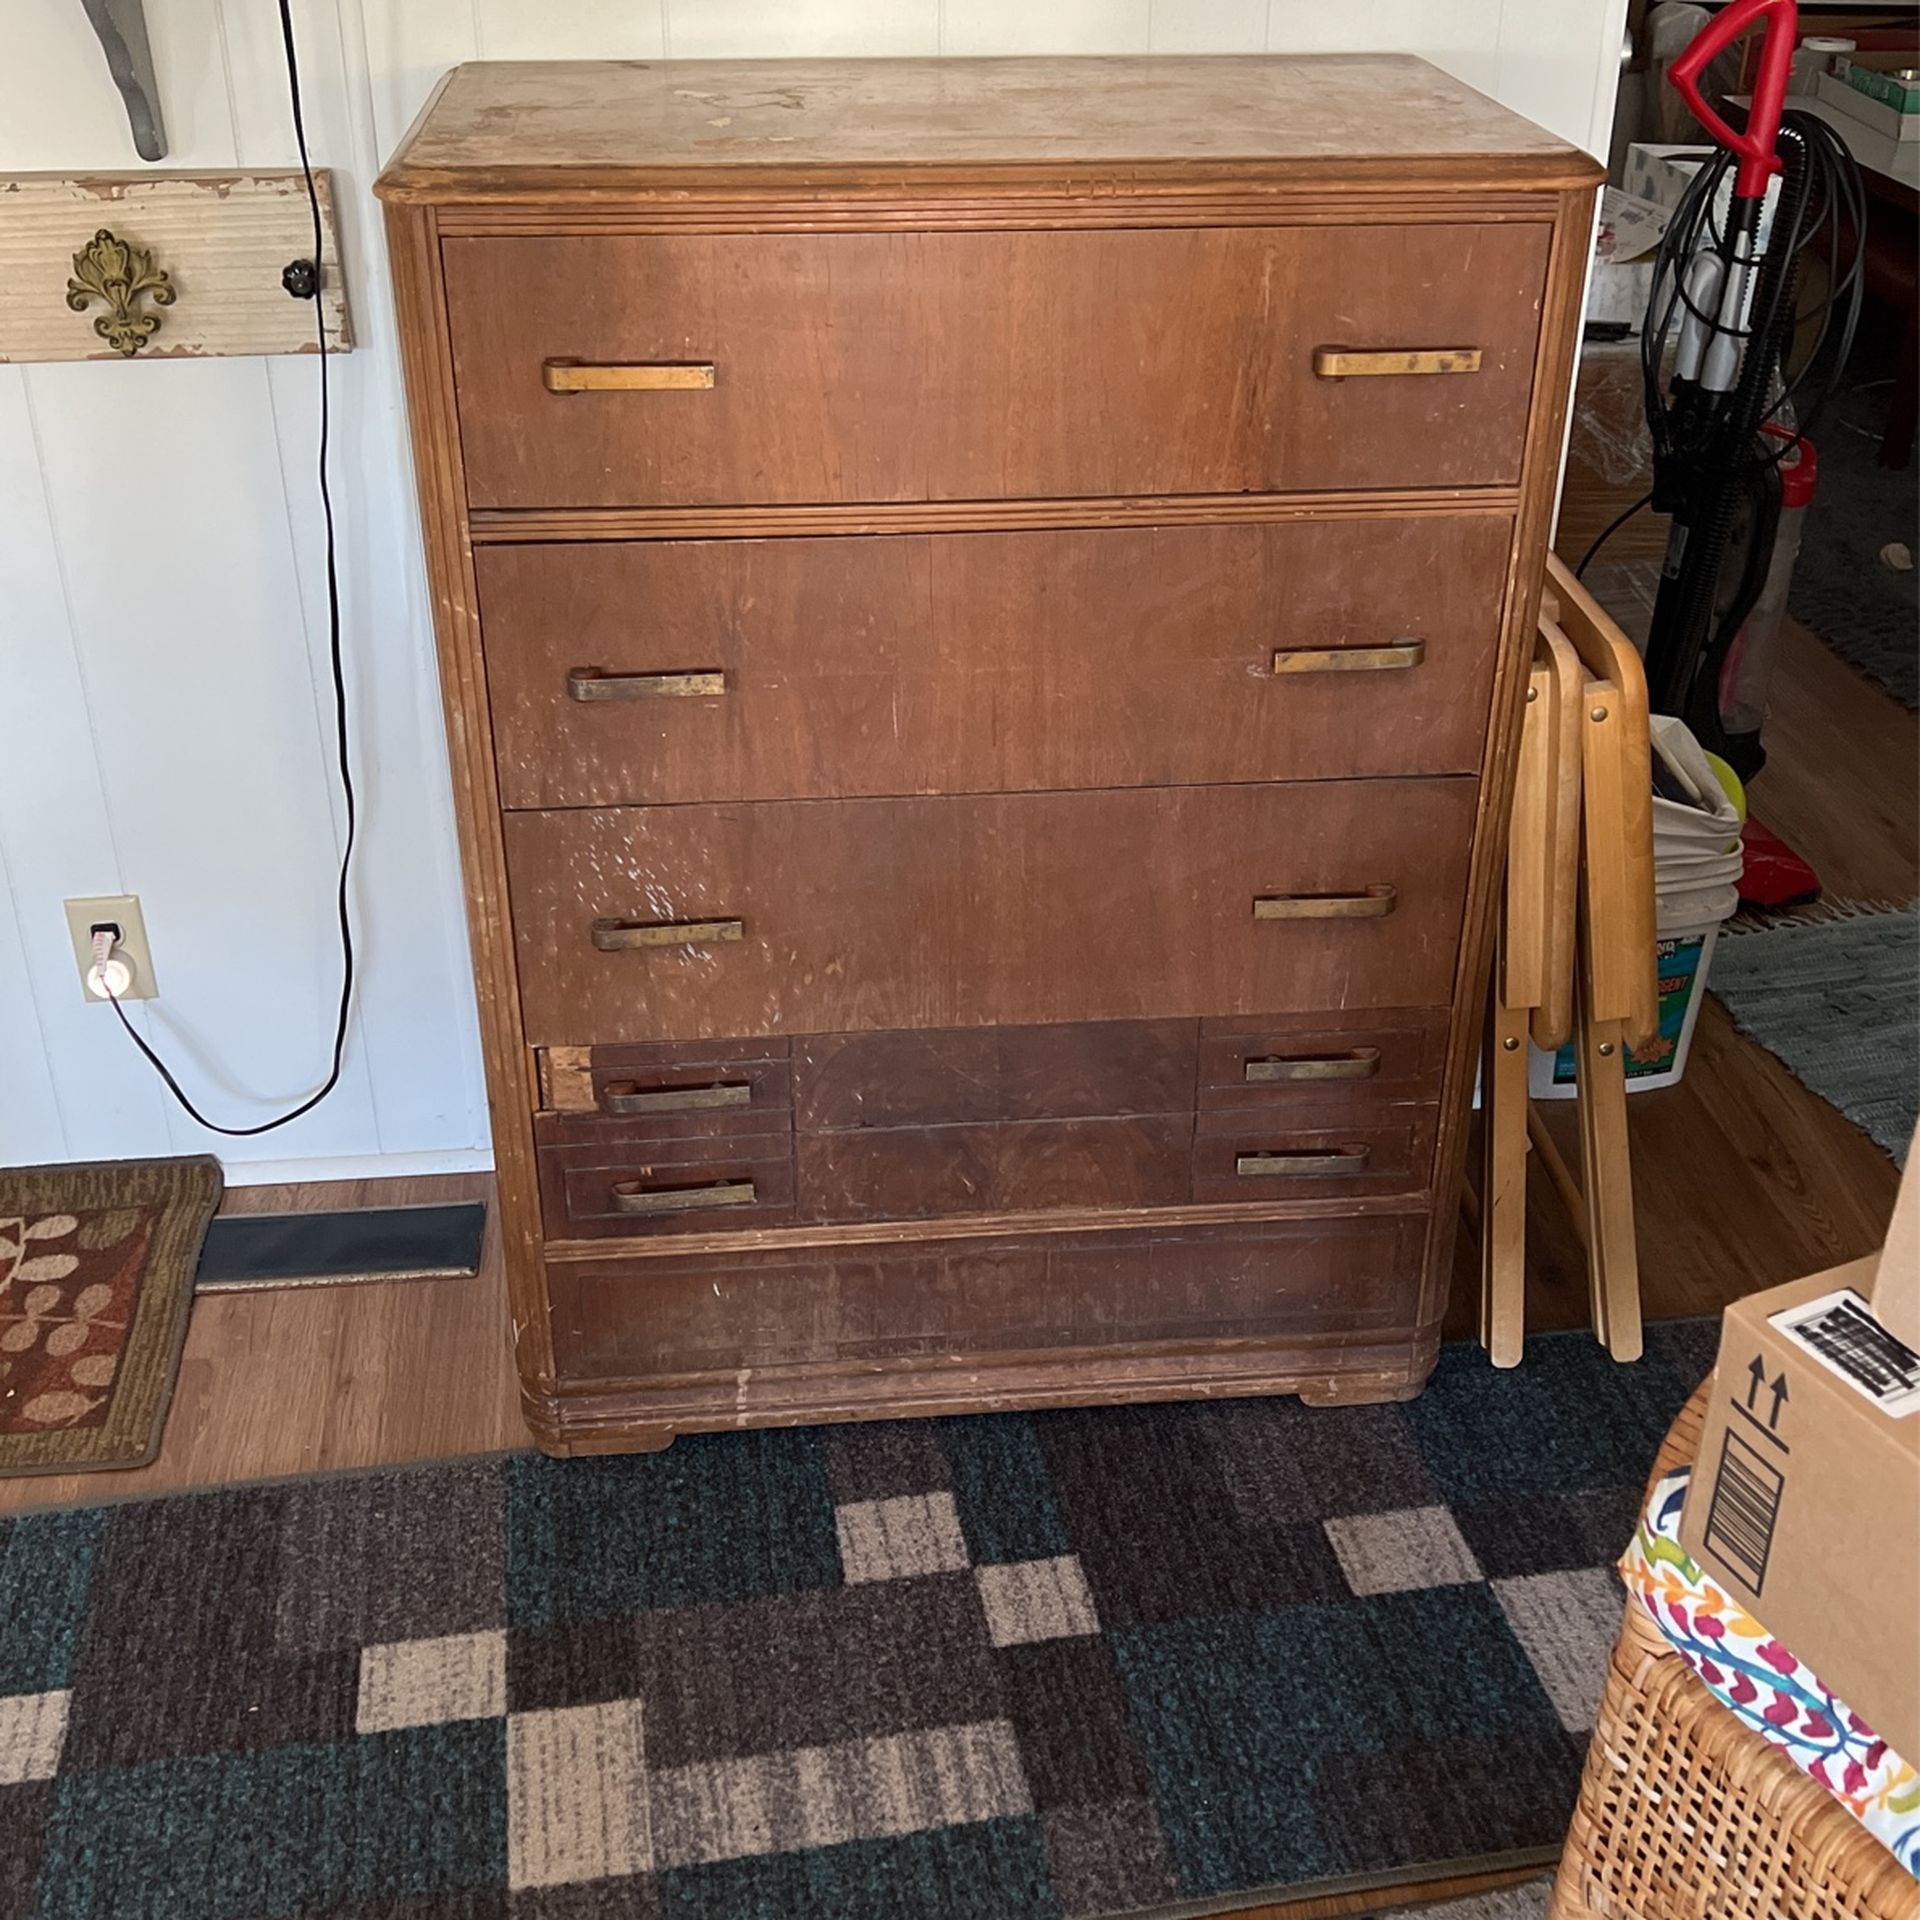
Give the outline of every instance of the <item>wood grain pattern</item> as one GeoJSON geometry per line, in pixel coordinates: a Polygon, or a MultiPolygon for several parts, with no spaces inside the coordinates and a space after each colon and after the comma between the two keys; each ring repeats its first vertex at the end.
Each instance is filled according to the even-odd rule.
{"type": "Polygon", "coordinates": [[[809,1217],[828,1221],[909,1220],[959,1214],[990,1214],[1066,1207],[1143,1208],[1178,1206],[1190,1199],[1193,1114],[1184,1113],[880,1128],[797,1134],[796,1153],[802,1210],[809,1217]]]}
{"type": "Polygon", "coordinates": [[[476,556],[503,801],[514,808],[1175,784],[1477,770],[1482,745],[1510,524],[1503,516],[1456,516],[1161,529],[492,548],[476,556]],[[716,698],[581,703],[566,684],[581,665],[619,676],[717,669],[725,679],[716,698]],[[1277,647],[1351,653],[1413,638],[1422,646],[1420,665],[1391,673],[1262,673],[1277,647]]]}
{"type": "Polygon", "coordinates": [[[387,209],[388,238],[449,749],[489,1105],[513,1346],[524,1390],[532,1401],[551,1391],[552,1355],[548,1306],[540,1270],[541,1213],[529,1118],[538,1100],[520,1019],[517,967],[512,935],[470,543],[460,510],[464,494],[438,246],[432,210],[387,209]]]}
{"type": "Polygon", "coordinates": [[[1587,156],[1417,58],[1371,54],[1311,58],[706,61],[656,62],[499,62],[462,66],[446,78],[377,185],[383,198],[443,201],[629,199],[692,185],[783,189],[806,197],[871,182],[899,191],[904,180],[1013,190],[1038,178],[1095,196],[1116,186],[1252,178],[1321,183],[1588,184],[1599,171],[1587,156]]]}
{"type": "Polygon", "coordinates": [[[1194,1105],[1197,1027],[1192,1020],[1017,1027],[1004,1026],[802,1037],[793,1041],[796,1123],[804,1132],[1165,1113],[1194,1105]]]}
{"type": "MultiPolygon", "coordinates": [[[[1363,1221],[1056,1234],[1041,1240],[1012,1235],[933,1240],[899,1250],[844,1245],[635,1262],[613,1259],[552,1267],[556,1336],[566,1369],[582,1381],[625,1383],[678,1404],[676,1423],[727,1425],[778,1413],[782,1389],[812,1369],[840,1375],[844,1394],[864,1375],[880,1404],[902,1410],[931,1388],[960,1404],[973,1370],[1018,1356],[1105,1363],[1119,1399],[1127,1396],[1114,1341],[1140,1355],[1183,1350],[1190,1374],[1204,1368],[1208,1343],[1231,1341],[1270,1370],[1307,1365],[1311,1348],[1343,1337],[1363,1344],[1405,1334],[1403,1262],[1423,1222],[1420,1214],[1396,1214],[1363,1221]]],[[[1021,1404],[1016,1387],[999,1403],[1021,1404]]]]}
{"type": "Polygon", "coordinates": [[[1069,793],[515,813],[506,822],[526,1036],[537,1046],[647,1037],[1051,1022],[1445,1002],[1453,975],[1475,782],[1454,778],[1069,793]],[[604,954],[590,944],[590,922],[639,912],[669,920],[723,913],[744,921],[744,939],[726,946],[604,954]],[[1256,896],[1353,891],[1384,882],[1397,890],[1392,914],[1363,920],[1256,921],[1256,896]]]}
{"type": "Polygon", "coordinates": [[[1449,227],[1210,229],[1104,232],[457,239],[444,242],[469,503],[476,508],[904,500],[1510,483],[1517,478],[1551,230],[1545,224],[1449,227]],[[1316,345],[1403,344],[1412,333],[1477,344],[1481,371],[1450,380],[1316,380],[1309,363],[1316,345]],[[541,369],[555,355],[589,361],[698,361],[717,368],[711,392],[551,394],[541,369]]]}

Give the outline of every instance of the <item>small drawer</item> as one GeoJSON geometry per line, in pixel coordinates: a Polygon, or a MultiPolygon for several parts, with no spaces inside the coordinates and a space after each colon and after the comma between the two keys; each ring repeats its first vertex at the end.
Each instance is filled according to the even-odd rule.
{"type": "Polygon", "coordinates": [[[451,237],[441,243],[468,498],[475,509],[986,500],[1512,486],[1520,473],[1552,229],[1544,219],[1491,222],[858,234],[451,237]]]}
{"type": "Polygon", "coordinates": [[[791,1108],[791,1068],[785,1039],[750,1039],[678,1044],[548,1048],[541,1051],[542,1110],[536,1122],[536,1138],[557,1144],[611,1137],[630,1141],[760,1132],[772,1125],[785,1128],[791,1108]]]}
{"type": "Polygon", "coordinates": [[[1385,1014],[1230,1017],[1205,1019],[1200,1024],[1198,1098],[1200,1109],[1327,1107],[1334,1104],[1360,1111],[1387,1103],[1438,1099],[1444,1065],[1448,1016],[1440,1009],[1385,1014]]]}
{"type": "Polygon", "coordinates": [[[1432,1105],[1408,1105],[1351,1118],[1339,1112],[1288,1114],[1284,1119],[1246,1112],[1203,1112],[1198,1116],[1193,1157],[1193,1199],[1200,1203],[1387,1194],[1422,1190],[1430,1180],[1438,1109],[1432,1105]]]}
{"type": "Polygon", "coordinates": [[[795,1218],[791,1135],[772,1133],[739,1137],[542,1147],[538,1154],[546,1231],[550,1238],[647,1235],[784,1224],[795,1218]]]}

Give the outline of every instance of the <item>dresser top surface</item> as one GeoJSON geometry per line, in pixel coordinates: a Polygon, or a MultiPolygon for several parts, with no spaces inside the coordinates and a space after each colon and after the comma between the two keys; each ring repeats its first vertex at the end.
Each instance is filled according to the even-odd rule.
{"type": "Polygon", "coordinates": [[[1588,185],[1601,171],[1587,155],[1412,55],[1299,56],[474,63],[455,68],[421,114],[378,186],[383,197],[407,202],[521,197],[529,194],[666,190],[700,184],[789,186],[992,183],[1010,177],[1094,189],[1244,174],[1284,180],[1531,186],[1588,185]]]}

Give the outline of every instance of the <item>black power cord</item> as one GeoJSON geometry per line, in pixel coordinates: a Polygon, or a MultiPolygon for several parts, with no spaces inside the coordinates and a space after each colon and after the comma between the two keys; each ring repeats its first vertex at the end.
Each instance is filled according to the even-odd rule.
{"type": "Polygon", "coordinates": [[[253,1136],[276,1130],[314,1110],[340,1081],[349,1026],[355,977],[355,951],[350,910],[350,875],[357,830],[357,801],[350,758],[348,709],[334,515],[329,476],[330,396],[325,310],[319,294],[324,281],[324,228],[306,134],[290,0],[278,0],[293,126],[310,213],[313,254],[310,262],[291,262],[282,279],[290,294],[314,302],[319,384],[318,486],[325,534],[325,571],[337,762],[343,798],[345,828],[336,895],[342,969],[338,1015],[327,1076],[317,1090],[279,1117],[249,1126],[226,1126],[207,1118],[183,1090],[171,1069],[128,1019],[118,995],[107,995],[126,1033],[188,1116],[205,1129],[230,1137],[253,1136]]]}

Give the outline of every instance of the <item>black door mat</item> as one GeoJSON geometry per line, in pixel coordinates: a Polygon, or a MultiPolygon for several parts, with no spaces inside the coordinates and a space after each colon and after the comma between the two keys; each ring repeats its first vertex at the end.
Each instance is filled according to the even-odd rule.
{"type": "Polygon", "coordinates": [[[324,1212],[224,1215],[214,1220],[207,1234],[195,1282],[197,1292],[288,1286],[342,1285],[371,1281],[470,1277],[479,1271],[487,1211],[481,1202],[324,1212]]]}

